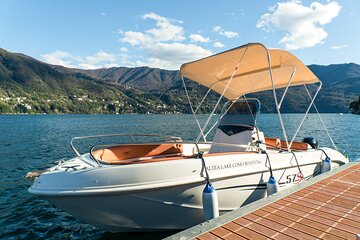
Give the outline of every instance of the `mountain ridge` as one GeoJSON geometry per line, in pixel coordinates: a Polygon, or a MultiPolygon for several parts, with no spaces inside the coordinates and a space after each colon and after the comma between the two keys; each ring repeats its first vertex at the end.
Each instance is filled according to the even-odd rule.
{"type": "MultiPolygon", "coordinates": [[[[186,97],[183,91],[179,71],[175,71],[145,67],[137,67],[133,68],[121,67],[105,68],[90,70],[71,68],[44,63],[32,57],[19,53],[12,53],[0,48],[0,113],[15,113],[19,112],[38,113],[166,113],[191,113],[186,97]],[[32,98],[33,102],[28,101],[8,100],[19,97],[32,98]]],[[[320,92],[316,102],[318,109],[323,112],[349,112],[349,103],[358,98],[360,91],[360,65],[353,63],[345,64],[331,64],[326,66],[313,64],[308,66],[323,82],[323,88],[320,92]]],[[[295,87],[287,95],[282,112],[304,112],[309,98],[301,92],[299,87],[295,87]]],[[[201,101],[201,97],[206,93],[207,89],[194,82],[187,81],[189,91],[195,105],[201,101]]],[[[269,105],[273,93],[267,92],[252,95],[259,97],[263,104],[265,112],[275,112],[275,108],[269,105]]],[[[212,93],[209,100],[200,111],[204,113],[209,112],[212,104],[216,101],[216,93],[212,93]]],[[[278,90],[280,95],[283,90],[278,90]]]]}

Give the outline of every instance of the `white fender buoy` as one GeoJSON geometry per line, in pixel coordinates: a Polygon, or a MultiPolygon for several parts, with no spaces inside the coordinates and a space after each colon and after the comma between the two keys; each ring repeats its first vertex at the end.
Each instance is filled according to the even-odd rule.
{"type": "Polygon", "coordinates": [[[218,197],[216,192],[215,189],[212,184],[208,182],[205,187],[203,191],[202,198],[203,205],[204,217],[206,221],[217,217],[219,216],[218,197]]]}
{"type": "Polygon", "coordinates": [[[321,173],[328,172],[326,171],[331,171],[331,160],[327,155],[326,157],[323,161],[321,165],[321,173]]]}
{"type": "Polygon", "coordinates": [[[275,178],[272,176],[270,176],[268,182],[266,183],[267,193],[268,196],[275,194],[275,193],[279,192],[279,185],[275,178]]]}

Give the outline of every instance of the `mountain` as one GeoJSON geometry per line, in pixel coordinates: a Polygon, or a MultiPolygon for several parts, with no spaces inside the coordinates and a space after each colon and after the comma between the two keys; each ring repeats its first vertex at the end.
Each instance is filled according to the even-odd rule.
{"type": "Polygon", "coordinates": [[[347,64],[334,64],[326,66],[310,65],[309,67],[317,76],[323,83],[323,87],[319,94],[319,96],[316,101],[317,105],[319,105],[319,109],[323,112],[349,112],[349,103],[357,99],[360,94],[360,65],[352,63],[347,64]]]}
{"type": "MultiPolygon", "coordinates": [[[[308,66],[323,83],[322,89],[319,94],[315,102],[320,112],[349,112],[349,103],[358,97],[360,90],[360,65],[351,63],[347,64],[335,64],[327,66],[315,65],[308,66]]],[[[84,70],[72,69],[71,71],[80,73],[109,82],[120,84],[128,84],[145,92],[156,92],[160,89],[182,89],[182,84],[177,71],[170,71],[158,69],[154,69],[145,67],[141,68],[115,68],[91,70],[84,70]]],[[[282,107],[282,111],[287,112],[305,112],[310,101],[303,86],[289,89],[282,107]]],[[[273,95],[272,91],[265,92],[251,95],[260,99],[263,104],[262,111],[267,112],[274,112],[276,111],[272,103],[273,95]]],[[[283,91],[279,89],[277,97],[281,98],[283,91]]],[[[191,89],[198,89],[199,87],[190,83],[191,89]]],[[[310,87],[313,94],[315,89],[310,87]]],[[[213,95],[212,102],[215,99],[213,95]]]]}
{"type": "MultiPolygon", "coordinates": [[[[8,52],[0,48],[0,113],[16,113],[20,112],[37,113],[127,113],[137,112],[144,113],[149,112],[149,107],[156,105],[158,96],[151,94],[147,94],[129,85],[117,85],[94,78],[84,74],[74,73],[70,70],[62,71],[63,67],[49,65],[27,56],[8,52]]],[[[161,105],[160,108],[156,108],[154,112],[167,112],[168,110],[161,105]]]]}
{"type": "Polygon", "coordinates": [[[322,80],[324,88],[326,86],[330,86],[337,83],[339,81],[341,81],[345,79],[360,77],[360,67],[358,64],[352,63],[348,63],[350,64],[332,64],[327,66],[317,65],[309,65],[308,67],[315,73],[318,78],[322,80]]]}
{"type": "Polygon", "coordinates": [[[164,88],[174,86],[181,84],[178,71],[172,71],[154,68],[144,67],[131,68],[121,67],[106,68],[93,70],[86,70],[76,69],[71,71],[73,71],[84,74],[93,78],[104,80],[108,83],[124,84],[132,86],[143,91],[158,91],[164,88]]]}
{"type": "MultiPolygon", "coordinates": [[[[47,64],[22,54],[9,52],[0,48],[0,113],[15,113],[19,112],[30,113],[155,113],[191,113],[178,71],[171,71],[146,67],[127,68],[123,67],[89,70],[68,68],[47,64]]],[[[316,101],[318,108],[321,112],[348,112],[349,103],[357,99],[360,92],[360,66],[353,63],[348,64],[336,64],[327,66],[313,65],[308,66],[323,82],[323,88],[316,101]]],[[[309,99],[302,86],[290,89],[285,98],[282,108],[282,112],[304,112],[309,103],[309,99]]],[[[188,90],[195,107],[207,91],[206,88],[190,81],[186,80],[188,90]]],[[[268,91],[252,95],[259,98],[262,103],[262,112],[275,112],[272,102],[272,91],[268,91]]],[[[211,107],[216,102],[217,94],[212,92],[200,112],[210,112],[211,107]]],[[[281,97],[282,89],[277,93],[281,97]]],[[[310,92],[314,92],[314,88],[310,88],[310,92]]]]}

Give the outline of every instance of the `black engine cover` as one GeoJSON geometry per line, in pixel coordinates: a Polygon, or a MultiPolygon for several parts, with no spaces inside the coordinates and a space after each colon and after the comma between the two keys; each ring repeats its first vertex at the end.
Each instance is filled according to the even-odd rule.
{"type": "Polygon", "coordinates": [[[318,142],[315,138],[311,137],[305,137],[302,142],[304,142],[310,145],[313,149],[317,149],[318,147],[318,142]]]}

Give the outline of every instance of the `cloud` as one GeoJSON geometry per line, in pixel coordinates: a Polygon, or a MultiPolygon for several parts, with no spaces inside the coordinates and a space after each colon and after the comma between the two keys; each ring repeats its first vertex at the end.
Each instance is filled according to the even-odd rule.
{"type": "Polygon", "coordinates": [[[124,47],[122,47],[118,50],[120,50],[120,52],[125,53],[129,51],[128,48],[124,47]]]}
{"type": "Polygon", "coordinates": [[[166,18],[158,15],[154,13],[148,13],[143,16],[143,19],[151,19],[156,21],[156,28],[153,28],[146,31],[152,38],[152,40],[156,39],[156,41],[181,41],[185,39],[184,34],[183,28],[180,26],[172,24],[175,23],[180,23],[182,22],[166,18]]]}
{"type": "Polygon", "coordinates": [[[266,31],[274,31],[278,30],[287,32],[279,42],[279,43],[284,44],[287,49],[293,50],[311,47],[321,44],[323,40],[327,38],[328,33],[321,27],[329,23],[339,14],[341,7],[337,2],[328,2],[327,4],[323,4],[316,2],[311,3],[309,7],[302,5],[300,1],[289,1],[287,2],[279,3],[269,9],[270,13],[267,13],[261,16],[256,25],[259,28],[261,28],[266,31]]]}
{"type": "MultiPolygon", "coordinates": [[[[127,43],[132,47],[142,51],[145,56],[144,57],[148,60],[136,60],[132,62],[130,61],[127,63],[136,66],[145,66],[167,69],[178,69],[185,62],[192,61],[212,54],[212,52],[201,47],[193,43],[202,42],[209,42],[210,38],[206,38],[199,34],[192,34],[189,36],[191,43],[181,43],[186,39],[183,28],[180,24],[183,22],[177,20],[171,19],[152,13],[148,13],[142,16],[143,20],[155,20],[155,27],[142,31],[130,31],[118,30],[118,32],[121,36],[119,39],[120,42],[127,43]]],[[[126,60],[130,60],[129,56],[126,60]]]]}
{"type": "Polygon", "coordinates": [[[101,65],[97,65],[84,63],[80,63],[78,67],[82,69],[96,69],[105,68],[120,67],[120,65],[116,63],[112,63],[101,65]]]}
{"type": "Polygon", "coordinates": [[[143,19],[146,20],[148,19],[155,20],[155,28],[149,29],[143,32],[125,31],[119,29],[118,33],[123,35],[119,40],[124,43],[128,43],[132,46],[145,45],[149,45],[153,43],[159,42],[176,41],[181,41],[185,39],[184,35],[184,31],[182,27],[174,24],[175,23],[179,23],[179,21],[168,19],[164,17],[158,15],[154,13],[148,13],[143,16],[143,19]]]}
{"type": "Polygon", "coordinates": [[[199,34],[191,34],[189,37],[191,41],[192,42],[196,43],[197,42],[206,43],[210,41],[210,40],[207,36],[206,38],[203,36],[199,34]]]}
{"type": "Polygon", "coordinates": [[[211,55],[212,53],[211,51],[203,49],[202,47],[193,44],[173,43],[155,43],[152,47],[147,49],[148,54],[150,57],[148,61],[149,65],[155,67],[169,69],[178,69],[183,63],[188,62],[211,55]]]}
{"type": "Polygon", "coordinates": [[[152,37],[148,35],[146,35],[140,32],[126,31],[128,32],[123,32],[123,37],[119,40],[122,42],[128,43],[132,46],[143,45],[147,44],[151,44],[153,41],[152,37]]]}
{"type": "Polygon", "coordinates": [[[85,59],[83,61],[89,64],[97,64],[103,62],[113,62],[117,60],[116,56],[115,55],[111,53],[107,53],[101,50],[99,52],[94,55],[85,57],[85,59]]]}
{"type": "Polygon", "coordinates": [[[105,12],[101,12],[100,15],[103,16],[107,16],[107,13],[105,12]]]}
{"type": "Polygon", "coordinates": [[[71,68],[75,68],[75,65],[72,65],[71,62],[76,59],[73,55],[69,53],[64,51],[56,50],[56,51],[49,53],[40,55],[43,61],[50,64],[55,65],[59,65],[71,68]]]}
{"type": "Polygon", "coordinates": [[[340,49],[348,47],[348,45],[336,45],[331,47],[333,49],[340,49]]]}
{"type": "Polygon", "coordinates": [[[217,48],[222,48],[226,46],[220,42],[216,41],[218,42],[214,42],[213,46],[217,48]]]}
{"type": "MultiPolygon", "coordinates": [[[[119,48],[118,53],[111,53],[100,50],[94,54],[87,56],[77,57],[68,52],[58,50],[47,54],[41,55],[43,61],[53,64],[62,65],[68,67],[90,69],[119,66],[135,67],[140,66],[146,66],[172,70],[177,69],[184,63],[188,62],[211,55],[212,52],[196,44],[199,43],[206,43],[212,41],[207,37],[205,37],[200,34],[190,34],[187,40],[185,36],[181,21],[164,17],[153,13],[147,13],[142,16],[142,21],[148,21],[153,24],[145,30],[139,31],[119,29],[113,32],[120,35],[118,40],[124,44],[119,48]]],[[[214,45],[218,47],[223,46],[219,41],[214,45]]],[[[221,32],[227,32],[222,30],[221,32]]]]}
{"type": "Polygon", "coordinates": [[[228,31],[224,30],[221,26],[214,26],[213,28],[213,32],[226,37],[229,38],[235,38],[239,36],[240,35],[236,32],[228,31]]]}
{"type": "Polygon", "coordinates": [[[84,57],[77,57],[68,52],[57,50],[56,51],[49,53],[41,55],[41,58],[44,62],[55,65],[60,65],[65,67],[74,68],[93,69],[110,67],[119,66],[117,62],[119,58],[115,54],[109,53],[99,50],[96,54],[84,57]]]}

